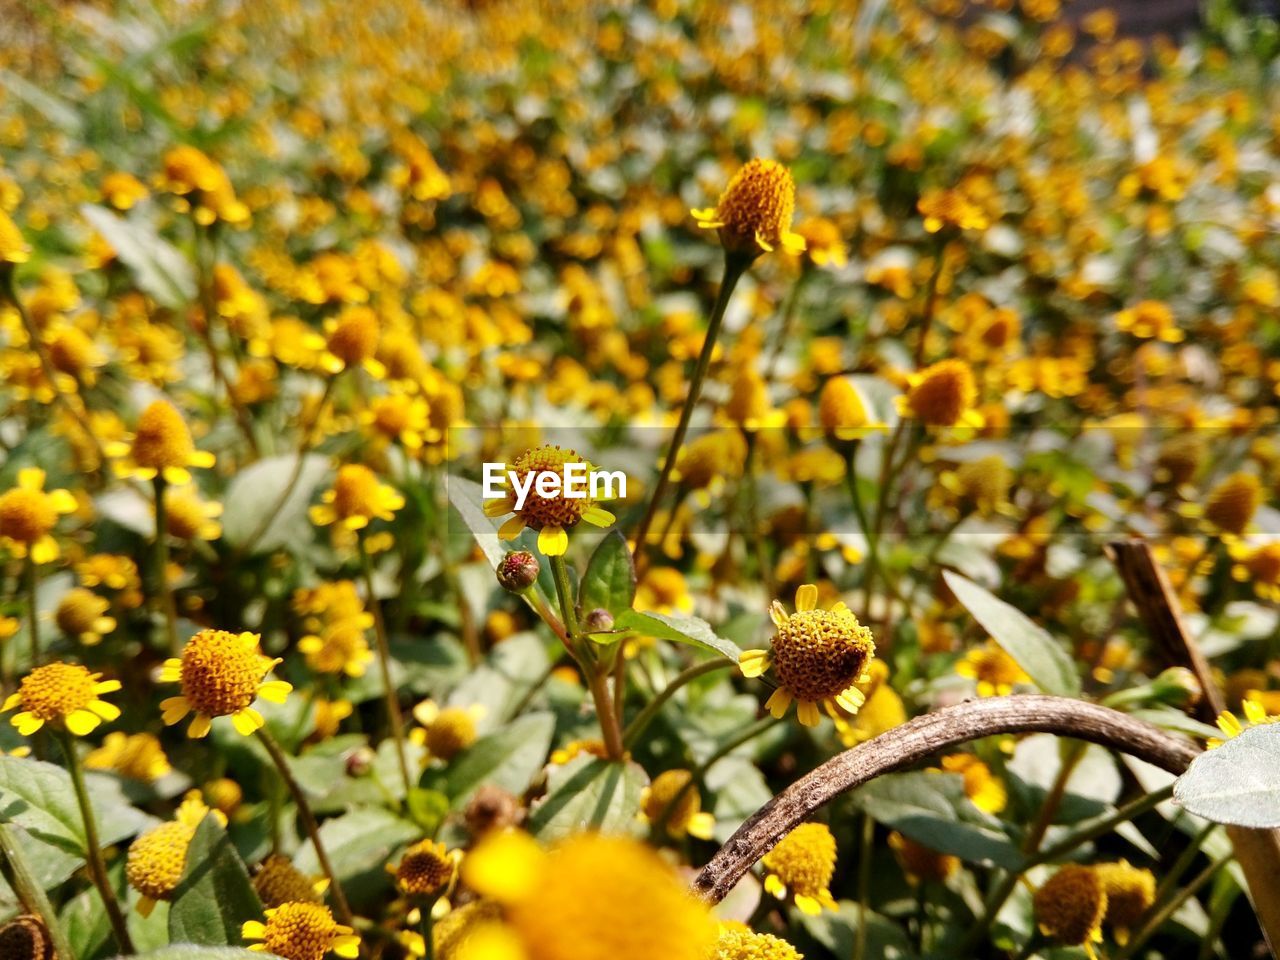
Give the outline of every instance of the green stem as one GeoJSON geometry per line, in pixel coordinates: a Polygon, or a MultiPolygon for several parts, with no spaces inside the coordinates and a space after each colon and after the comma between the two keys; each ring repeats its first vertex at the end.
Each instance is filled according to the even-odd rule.
{"type": "Polygon", "coordinates": [[[167,574],[169,555],[167,524],[167,506],[165,500],[167,483],[161,474],[153,479],[155,527],[153,547],[154,555],[155,598],[161,606],[166,626],[167,645],[171,655],[177,656],[179,648],[176,606],[172,590],[169,585],[167,574]]]}
{"type": "Polygon", "coordinates": [[[49,934],[55,956],[62,958],[74,958],[64,932],[42,886],[35,878],[21,847],[16,843],[5,822],[0,821],[0,870],[28,913],[39,917],[49,934]]]}
{"type": "Polygon", "coordinates": [[[936,251],[937,262],[929,278],[921,323],[920,334],[914,355],[914,362],[918,368],[924,360],[928,336],[930,332],[935,313],[938,289],[945,263],[946,244],[939,235],[936,251]]]}
{"type": "Polygon", "coordinates": [[[428,904],[420,908],[420,930],[424,943],[424,960],[434,960],[435,956],[432,909],[435,904],[428,904]]]}
{"type": "Polygon", "coordinates": [[[569,638],[571,651],[577,656],[579,652],[576,645],[580,637],[580,629],[574,600],[566,563],[562,556],[550,556],[548,560],[552,571],[563,622],[569,638]]]}
{"type": "Polygon", "coordinates": [[[310,839],[322,870],[329,881],[335,912],[340,923],[351,926],[353,919],[349,905],[320,836],[318,824],[303,791],[293,775],[284,752],[265,726],[255,731],[259,742],[263,745],[293,798],[305,831],[310,839]]]}
{"type": "Polygon", "coordinates": [[[727,254],[722,282],[710,316],[702,347],[682,410],[657,483],[633,540],[637,561],[642,562],[647,537],[658,507],[668,488],[671,474],[695,409],[714,350],[726,308],[738,282],[750,264],[749,258],[727,254]]]}
{"type": "Polygon", "coordinates": [[[1037,853],[1028,860],[1025,869],[1061,859],[1082,845],[1108,833],[1121,823],[1126,822],[1154,808],[1171,797],[1173,788],[1171,784],[1161,789],[1145,795],[1106,815],[1085,824],[1079,829],[1057,843],[1037,853]]]}
{"type": "Polygon", "coordinates": [[[870,895],[872,856],[874,847],[874,821],[869,813],[864,813],[861,819],[860,844],[860,857],[858,873],[858,924],[852,956],[853,960],[865,960],[868,940],[868,924],[870,908],[870,895]]]}
{"type": "Polygon", "coordinates": [[[380,674],[392,737],[395,743],[395,751],[403,783],[405,798],[407,799],[414,785],[409,769],[405,749],[405,734],[403,718],[396,690],[393,685],[390,671],[391,653],[380,604],[374,590],[371,560],[363,536],[359,535],[357,541],[366,595],[366,603],[373,618],[380,674]]]}
{"type": "Polygon", "coordinates": [[[25,566],[25,572],[27,603],[29,618],[31,665],[33,669],[41,664],[41,648],[37,589],[38,581],[37,565],[32,557],[28,555],[25,566]]]}
{"type": "Polygon", "coordinates": [[[719,747],[701,764],[694,770],[692,775],[679,791],[668,802],[651,826],[654,836],[660,836],[670,816],[679,806],[689,791],[701,785],[710,768],[734,750],[768,730],[779,721],[770,715],[759,719],[719,747]]]}
{"type": "Polygon", "coordinates": [[[641,711],[626,728],[623,735],[624,745],[630,747],[663,707],[678,690],[699,677],[715,671],[736,666],[735,662],[729,659],[716,658],[711,660],[700,662],[686,668],[669,682],[641,711]]]}
{"type": "Polygon", "coordinates": [[[748,530],[749,546],[755,557],[759,577],[765,588],[766,596],[776,596],[772,567],[767,561],[766,549],[760,526],[756,472],[757,434],[753,431],[743,430],[746,446],[743,482],[745,487],[746,511],[746,525],[748,530]]]}
{"type": "Polygon", "coordinates": [[[1159,908],[1148,911],[1147,919],[1137,933],[1133,935],[1127,944],[1116,953],[1115,960],[1128,960],[1167,922],[1186,901],[1216,876],[1218,872],[1232,859],[1232,854],[1225,854],[1212,862],[1200,873],[1159,908]]]}
{"type": "Polygon", "coordinates": [[[127,924],[108,876],[102,854],[95,816],[91,805],[80,759],[71,736],[66,730],[56,730],[55,735],[65,756],[84,827],[86,846],[86,858],[94,884],[98,887],[115,938],[120,951],[125,954],[134,954],[135,950],[127,928],[127,924]]]}
{"type": "Polygon", "coordinates": [[[799,276],[793,286],[784,308],[783,319],[768,362],[765,376],[767,380],[772,381],[780,358],[791,335],[802,291],[813,272],[806,261],[799,276]]]}

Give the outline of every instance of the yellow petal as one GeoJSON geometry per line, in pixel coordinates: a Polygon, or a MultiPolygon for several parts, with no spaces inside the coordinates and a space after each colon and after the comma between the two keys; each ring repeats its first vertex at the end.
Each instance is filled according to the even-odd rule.
{"type": "Polygon", "coordinates": [[[765,706],[775,719],[780,719],[785,716],[791,704],[793,697],[791,693],[782,688],[777,688],[766,702],[765,706]]]}
{"type": "Polygon", "coordinates": [[[11,723],[18,731],[23,736],[30,736],[43,727],[44,721],[29,712],[22,712],[17,714],[12,718],[11,723]]]}
{"type": "Polygon", "coordinates": [[[801,912],[811,916],[816,916],[820,914],[822,910],[820,902],[816,899],[812,897],[801,895],[796,895],[795,900],[796,906],[801,912]]]}
{"type": "Polygon", "coordinates": [[[487,517],[494,518],[513,512],[514,507],[512,502],[509,497],[502,497],[495,499],[486,501],[483,506],[483,512],[487,517]]]}
{"type": "Polygon", "coordinates": [[[747,678],[759,677],[768,670],[770,659],[770,652],[766,650],[746,650],[740,654],[739,665],[742,675],[747,678]]]}
{"type": "Polygon", "coordinates": [[[207,736],[211,728],[211,718],[201,714],[197,714],[192,721],[188,729],[188,736],[195,739],[201,739],[207,736]]]}
{"type": "Polygon", "coordinates": [[[525,522],[520,516],[513,516],[503,523],[499,529],[498,534],[499,539],[503,541],[509,541],[514,539],[519,536],[526,526],[525,522]]]}
{"type": "Polygon", "coordinates": [[[266,930],[265,925],[260,921],[252,920],[247,921],[242,924],[241,934],[244,939],[262,939],[265,935],[266,930]]]}
{"type": "Polygon", "coordinates": [[[771,873],[766,878],[764,885],[765,890],[776,898],[781,899],[786,896],[786,886],[777,875],[771,873]]]}
{"type": "Polygon", "coordinates": [[[813,610],[816,606],[818,597],[818,591],[816,586],[812,584],[804,584],[797,589],[795,600],[795,604],[797,612],[813,610]]]}
{"type": "Polygon", "coordinates": [[[809,727],[813,727],[817,726],[820,720],[820,712],[815,701],[799,700],[797,704],[797,715],[802,725],[809,727]]]}
{"type": "Polygon", "coordinates": [[[278,680],[264,682],[260,687],[258,693],[263,699],[276,703],[284,703],[293,688],[289,682],[278,680]]]}
{"type": "Polygon", "coordinates": [[[162,700],[160,706],[162,713],[162,720],[165,725],[172,725],[178,723],[189,713],[191,708],[189,703],[183,695],[162,700]]]}
{"type": "Polygon", "coordinates": [[[582,515],[582,519],[593,525],[601,527],[606,527],[612,525],[616,520],[615,515],[609,511],[597,506],[592,506],[583,511],[582,515]]]}
{"type": "Polygon", "coordinates": [[[82,709],[74,711],[65,717],[64,721],[68,731],[77,736],[84,736],[90,733],[101,723],[101,719],[91,711],[82,709]]]}
{"type": "Polygon", "coordinates": [[[348,958],[353,958],[357,957],[359,953],[360,941],[358,937],[353,935],[338,936],[334,939],[332,948],[334,953],[341,957],[348,958]]]}
{"type": "Polygon", "coordinates": [[[550,557],[563,555],[568,549],[568,535],[562,527],[548,525],[539,532],[538,539],[538,548],[544,555],[550,557]]]}
{"type": "Polygon", "coordinates": [[[237,732],[245,736],[251,735],[263,726],[265,722],[261,714],[252,708],[246,708],[231,716],[233,725],[237,732]]]}

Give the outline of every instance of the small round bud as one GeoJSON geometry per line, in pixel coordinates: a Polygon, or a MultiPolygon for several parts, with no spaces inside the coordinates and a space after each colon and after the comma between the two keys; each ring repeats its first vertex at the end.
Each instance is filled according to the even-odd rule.
{"type": "Polygon", "coordinates": [[[346,763],[347,774],[354,777],[362,777],[368,774],[372,767],[375,757],[374,751],[366,747],[361,747],[352,752],[348,757],[346,763]]]}
{"type": "Polygon", "coordinates": [[[583,629],[589,633],[597,633],[611,631],[614,627],[615,622],[611,612],[602,608],[594,608],[586,614],[583,621],[583,629]]]}
{"type": "Polygon", "coordinates": [[[1196,705],[1203,696],[1203,690],[1195,674],[1186,667],[1176,666],[1162,671],[1154,680],[1153,687],[1158,699],[1172,706],[1183,708],[1196,705]]]}
{"type": "Polygon", "coordinates": [[[473,838],[477,838],[491,831],[504,829],[515,825],[519,822],[522,811],[519,800],[514,794],[492,784],[484,784],[478,788],[467,805],[464,814],[466,827],[473,838]]]}
{"type": "Polygon", "coordinates": [[[529,551],[516,551],[507,554],[497,566],[496,575],[499,584],[506,590],[513,593],[522,593],[535,583],[540,573],[540,567],[537,557],[529,551]]]}

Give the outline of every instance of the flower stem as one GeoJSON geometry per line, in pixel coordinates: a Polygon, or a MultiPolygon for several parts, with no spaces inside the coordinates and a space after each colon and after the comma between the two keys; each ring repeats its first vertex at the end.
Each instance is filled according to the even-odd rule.
{"type": "Polygon", "coordinates": [[[711,312],[702,347],[682,410],[658,480],[643,517],[633,539],[637,562],[643,564],[645,543],[659,505],[667,490],[675,463],[700,395],[726,309],[734,289],[750,263],[749,259],[728,254],[725,261],[725,270],[716,301],[711,312]]]}
{"type": "Polygon", "coordinates": [[[624,745],[631,746],[669,699],[681,688],[698,677],[719,670],[736,666],[734,662],[726,658],[716,658],[697,663],[687,668],[671,680],[666,687],[650,701],[625,729],[623,736],[624,745]]]}
{"type": "Polygon", "coordinates": [[[110,882],[102,855],[96,821],[85,782],[80,759],[71,736],[66,730],[57,730],[55,735],[65,756],[84,827],[86,847],[86,858],[94,884],[98,887],[117,945],[122,953],[132,955],[135,951],[115,891],[110,882]]]}
{"type": "Polygon", "coordinates": [[[256,736],[266,750],[293,798],[305,831],[310,839],[322,870],[329,881],[335,910],[339,923],[351,926],[353,918],[343,890],[320,837],[318,824],[303,791],[292,774],[285,753],[265,726],[256,730],[256,736]]]}
{"type": "Polygon", "coordinates": [[[169,561],[166,494],[167,483],[161,474],[153,479],[155,523],[156,527],[153,546],[154,555],[155,598],[162,608],[165,621],[167,642],[171,655],[176,656],[179,650],[176,607],[173,593],[169,586],[167,573],[169,561]]]}
{"type": "Polygon", "coordinates": [[[32,668],[39,666],[41,662],[41,650],[38,599],[37,594],[38,576],[37,565],[32,557],[28,555],[25,566],[25,572],[27,603],[29,618],[30,651],[32,668]]]}
{"type": "Polygon", "coordinates": [[[860,855],[858,875],[858,924],[852,960],[865,960],[868,940],[868,921],[870,909],[871,867],[874,850],[874,840],[875,822],[869,813],[864,813],[862,817],[860,836],[860,855]]]}
{"type": "Polygon", "coordinates": [[[49,934],[55,956],[70,958],[74,957],[64,932],[42,886],[36,881],[22,848],[16,843],[5,822],[0,820],[0,872],[15,892],[26,911],[39,917],[49,934]]]}
{"type": "Polygon", "coordinates": [[[366,595],[366,603],[373,617],[380,673],[392,736],[395,742],[396,755],[405,793],[406,800],[414,785],[409,769],[405,749],[405,735],[403,719],[396,690],[393,686],[390,670],[391,656],[388,639],[380,605],[374,591],[372,565],[364,539],[362,535],[357,538],[366,595]]]}

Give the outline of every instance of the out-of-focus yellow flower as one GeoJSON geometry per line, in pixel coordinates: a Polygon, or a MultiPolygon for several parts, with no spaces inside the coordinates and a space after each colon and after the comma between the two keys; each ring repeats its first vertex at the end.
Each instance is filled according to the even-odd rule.
{"type": "Polygon", "coordinates": [[[960,774],[963,780],[965,794],[976,807],[988,813],[997,814],[1003,810],[1007,803],[1007,792],[1004,782],[992,774],[989,767],[974,755],[966,753],[960,753],[944,756],[941,760],[942,769],[948,772],[960,774]]]}
{"type": "Polygon", "coordinates": [[[1146,914],[1155,899],[1156,879],[1150,870],[1133,867],[1126,861],[1122,860],[1115,863],[1099,864],[1094,867],[1106,894],[1107,904],[1105,923],[1112,927],[1116,942],[1122,946],[1128,943],[1130,932],[1146,914]]]}
{"type": "Polygon", "coordinates": [[[978,695],[984,697],[1009,694],[1016,684],[1030,683],[1030,678],[1014,659],[993,642],[989,641],[982,647],[968,651],[955,667],[958,674],[975,680],[978,695]]]}
{"type": "Polygon", "coordinates": [[[714,208],[695,209],[691,212],[701,228],[717,229],[726,252],[745,256],[753,259],[780,246],[788,253],[797,254],[805,250],[805,239],[790,229],[795,203],[795,185],[789,170],[777,161],[757,158],[748,162],[733,176],[714,208]]]}
{"type": "Polygon", "coordinates": [[[214,466],[215,458],[212,453],[196,449],[188,426],[174,405],[166,400],[157,400],[148,406],[139,417],[136,431],[131,443],[115,443],[107,447],[108,455],[121,459],[114,467],[118,476],[149,480],[161,475],[168,484],[181,485],[191,482],[189,467],[208,468],[214,466]]]}
{"type": "Polygon", "coordinates": [[[1083,946],[1090,957],[1094,957],[1092,944],[1102,940],[1101,926],[1107,911],[1107,893],[1099,876],[1091,867],[1074,864],[1069,864],[1060,868],[1033,896],[1033,908],[1040,931],[1046,936],[1069,946],[1083,946]]]}
{"type": "Polygon", "coordinates": [[[380,379],[386,376],[386,368],[375,358],[380,336],[380,325],[378,317],[372,308],[362,305],[346,307],[338,317],[326,324],[327,337],[325,353],[321,356],[321,365],[327,372],[335,374],[354,367],[363,367],[371,376],[380,379]]]}
{"type": "Polygon", "coordinates": [[[840,441],[849,441],[859,439],[873,432],[887,430],[887,425],[872,421],[861,393],[848,377],[836,376],[826,381],[819,395],[818,418],[824,431],[828,436],[840,441]]]}
{"type": "Polygon", "coordinates": [[[18,689],[6,699],[0,712],[6,712],[20,706],[21,710],[11,718],[11,723],[22,736],[30,736],[47,724],[77,736],[84,736],[92,732],[104,721],[111,722],[120,716],[119,708],[101,699],[100,695],[122,689],[119,680],[100,680],[101,673],[92,673],[83,666],[61,662],[53,662],[34,669],[22,679],[18,689]]]}
{"type": "Polygon", "coordinates": [[[501,540],[513,540],[527,527],[538,532],[538,549],[546,556],[564,555],[568,546],[567,530],[584,521],[600,527],[607,527],[616,521],[613,514],[599,506],[592,497],[565,497],[565,465],[571,463],[585,463],[588,475],[595,469],[573,450],[554,446],[542,446],[527,451],[508,466],[508,470],[516,475],[515,482],[521,487],[532,482],[523,505],[517,511],[514,496],[487,501],[484,507],[485,515],[493,517],[514,513],[500,528],[498,534],[501,540]],[[543,496],[538,490],[537,478],[541,474],[559,475],[558,492],[551,496],[543,496]]]}
{"type": "Polygon", "coordinates": [[[265,908],[274,908],[289,902],[305,902],[320,903],[322,895],[329,885],[328,878],[311,878],[299,871],[288,858],[278,854],[270,854],[262,863],[253,878],[254,888],[265,908]]]}
{"type": "Polygon", "coordinates": [[[930,188],[919,199],[917,209],[923,215],[925,231],[936,234],[945,227],[962,230],[985,230],[991,222],[986,210],[971,201],[962,190],[956,189],[930,188]]]}
{"type": "Polygon", "coordinates": [[[198,540],[213,541],[221,536],[222,528],[217,518],[222,515],[223,505],[215,501],[203,501],[193,490],[165,490],[165,509],[166,531],[168,535],[181,540],[198,540]]]}
{"type": "Polygon", "coordinates": [[[413,845],[405,851],[398,865],[388,866],[388,870],[394,875],[397,887],[401,893],[414,897],[434,899],[446,893],[453,883],[461,856],[461,850],[449,851],[443,843],[427,839],[413,845]]]}
{"type": "Polygon", "coordinates": [[[283,703],[292,688],[288,682],[277,680],[266,681],[265,677],[280,660],[261,655],[258,635],[247,632],[235,634],[220,630],[204,629],[194,634],[184,647],[180,657],[166,660],[160,674],[160,683],[181,683],[182,693],[161,702],[162,715],[165,725],[175,725],[191,712],[196,713],[187,733],[195,739],[208,735],[213,717],[230,716],[238,733],[248,736],[263,726],[265,720],[251,705],[260,696],[272,702],[283,703]]]}
{"type": "Polygon", "coordinates": [[[322,960],[330,951],[345,959],[359,956],[360,940],[351,927],[337,923],[328,907],[309,901],[287,902],[264,911],[266,921],[247,921],[242,925],[241,936],[252,942],[248,949],[267,953],[285,960],[322,960]]]}
{"type": "Polygon", "coordinates": [[[405,505],[404,497],[389,485],[380,483],[373,471],[360,464],[347,464],[340,467],[333,488],[322,493],[322,504],[312,506],[309,514],[313,523],[323,526],[339,522],[346,530],[362,530],[374,519],[392,520],[395,512],[405,505]]]}
{"type": "Polygon", "coordinates": [[[962,508],[975,511],[985,517],[998,513],[1009,512],[1008,496],[1013,480],[1013,473],[1000,455],[992,455],[961,464],[953,471],[946,471],[939,475],[939,485],[954,496],[962,508]]]}
{"type": "Polygon", "coordinates": [[[928,426],[952,427],[956,426],[981,427],[984,421],[982,415],[976,410],[977,388],[972,369],[963,361],[956,359],[946,359],[910,376],[908,394],[897,399],[901,415],[917,418],[928,426]]]}
{"type": "Polygon", "coordinates": [[[1177,325],[1171,308],[1163,301],[1144,300],[1129,308],[1118,312],[1115,317],[1116,326],[1120,330],[1140,339],[1156,339],[1169,343],[1178,343],[1185,339],[1185,333],[1177,325]]]}
{"type": "Polygon", "coordinates": [[[889,834],[888,843],[895,858],[911,884],[916,885],[927,882],[942,883],[951,877],[960,867],[959,857],[938,852],[907,837],[895,830],[889,834]]]}
{"type": "Polygon", "coordinates": [[[398,393],[374,398],[361,415],[361,422],[369,426],[375,436],[389,443],[398,442],[412,453],[423,447],[425,437],[431,430],[428,403],[421,396],[410,396],[398,393]]]}
{"type": "Polygon", "coordinates": [[[123,171],[114,171],[104,177],[101,184],[101,192],[107,203],[121,211],[127,211],[148,196],[148,191],[144,184],[131,174],[123,171]]]}
{"type": "Polygon", "coordinates": [[[1237,542],[1229,545],[1230,555],[1234,562],[1232,569],[1233,578],[1239,582],[1251,584],[1258,596],[1273,602],[1280,602],[1280,539],[1261,544],[1253,545],[1237,542]]]}
{"type": "Polygon", "coordinates": [[[684,574],[676,568],[667,566],[655,566],[647,569],[637,584],[634,608],[640,611],[650,611],[666,614],[692,614],[694,607],[694,601],[684,574]]]}
{"type": "Polygon", "coordinates": [[[11,265],[25,263],[29,260],[31,247],[27,243],[19,229],[4,210],[0,210],[0,271],[11,269],[11,265]]]}
{"type": "Polygon", "coordinates": [[[65,593],[55,610],[54,619],[60,630],[68,636],[87,646],[97,645],[103,636],[116,629],[117,621],[107,614],[111,602],[85,588],[76,587],[65,593]]]}
{"type": "Polygon", "coordinates": [[[429,755],[447,763],[474,743],[477,738],[477,723],[484,717],[485,709],[480,704],[468,707],[452,706],[441,707],[432,700],[426,700],[413,707],[413,717],[421,726],[421,736],[416,738],[426,747],[429,755]]]}
{"type": "Polygon", "coordinates": [[[365,632],[372,624],[372,616],[366,613],[367,625],[363,618],[342,620],[327,625],[320,633],[307,635],[300,639],[297,646],[298,651],[303,654],[310,669],[318,673],[331,674],[343,673],[352,677],[362,677],[374,656],[369,646],[365,632]]]}
{"type": "Polygon", "coordinates": [[[798,825],[763,857],[761,862],[766,871],[765,890],[779,899],[791,896],[797,908],[808,915],[819,915],[823,908],[835,910],[836,904],[829,888],[834,873],[837,851],[836,841],[830,830],[824,823],[809,822],[798,825]]]}
{"type": "Polygon", "coordinates": [[[45,471],[30,466],[19,471],[17,486],[0,495],[0,544],[16,557],[29,557],[36,564],[48,563],[58,558],[60,551],[52,532],[59,516],[72,513],[77,509],[76,499],[69,491],[61,489],[45,491],[45,471]]]}
{"type": "Polygon", "coordinates": [[[181,145],[168,150],[163,159],[163,169],[156,179],[155,188],[178,197],[178,209],[185,211],[190,210],[197,223],[208,227],[219,220],[234,225],[243,224],[249,220],[249,208],[237,199],[231,181],[222,167],[197,148],[189,145],[181,145]]]}
{"type": "Polygon", "coordinates": [[[814,217],[806,220],[797,226],[796,231],[804,241],[808,256],[816,266],[823,267],[843,268],[848,262],[847,252],[837,226],[831,220],[821,217],[814,217]]]}
{"type": "Polygon", "coordinates": [[[773,666],[779,685],[765,704],[775,718],[781,718],[796,699],[798,719],[806,726],[816,726],[820,717],[818,708],[821,703],[834,717],[836,707],[855,715],[866,699],[856,685],[869,679],[867,669],[875,653],[875,645],[869,630],[863,626],[843,602],[838,602],[829,610],[817,610],[818,589],[807,583],[798,589],[795,597],[796,613],[788,615],[780,602],[775,600],[769,609],[776,631],[770,649],[745,650],[740,657],[740,669],[745,677],[759,677],[773,666]]]}
{"type": "Polygon", "coordinates": [[[1203,509],[1203,518],[1224,534],[1241,535],[1247,530],[1264,497],[1262,485],[1257,476],[1251,473],[1237,472],[1227,477],[1210,492],[1203,509]]]}
{"type": "Polygon", "coordinates": [[[701,795],[696,785],[690,786],[692,774],[689,770],[667,770],[657,776],[641,793],[641,819],[650,824],[656,824],[678,795],[679,799],[664,822],[664,831],[675,839],[683,838],[687,834],[703,840],[711,839],[715,824],[713,815],[701,809],[701,795]]]}

